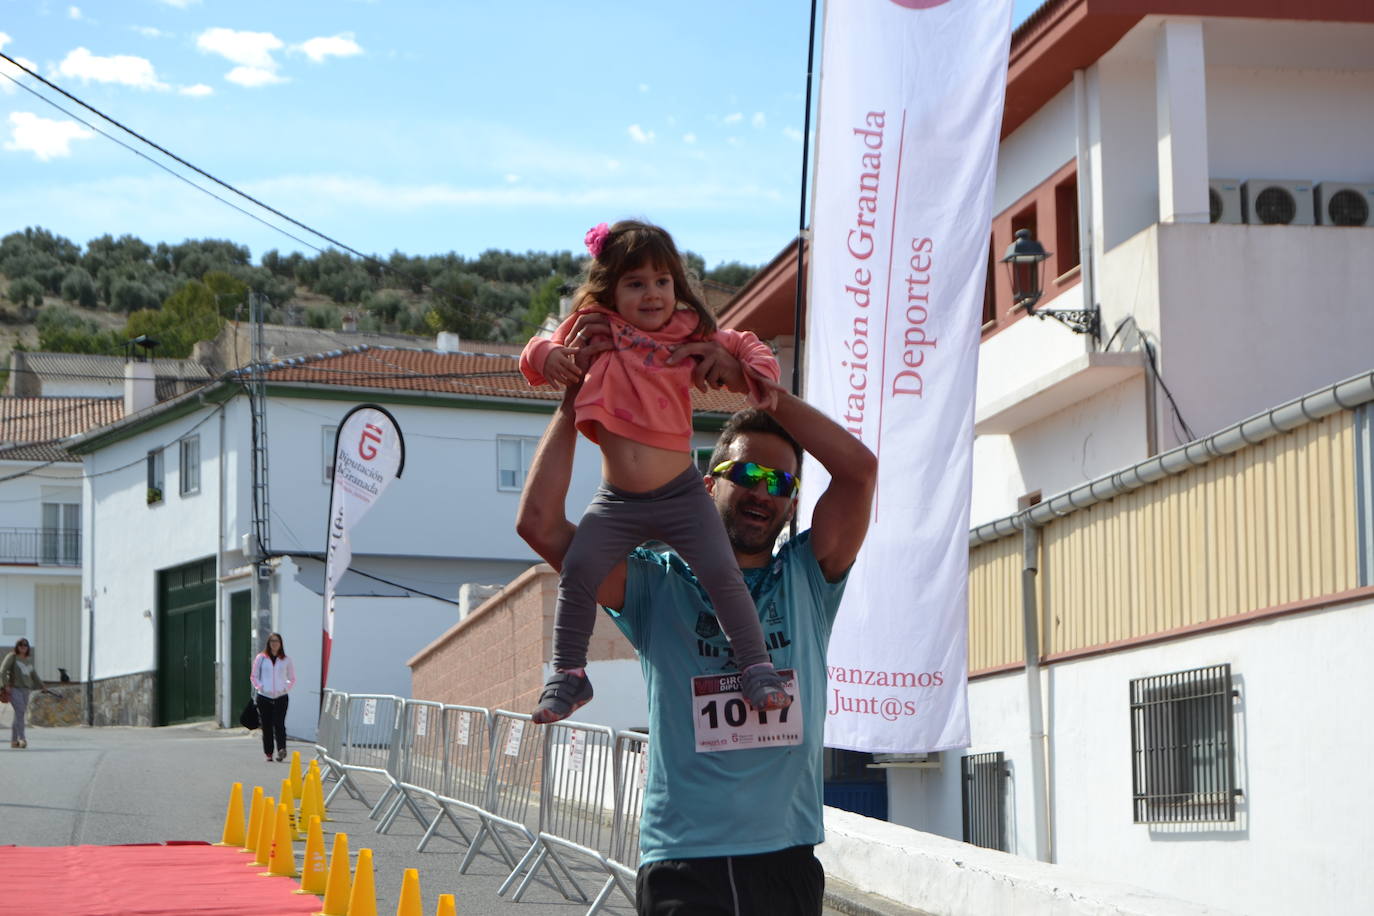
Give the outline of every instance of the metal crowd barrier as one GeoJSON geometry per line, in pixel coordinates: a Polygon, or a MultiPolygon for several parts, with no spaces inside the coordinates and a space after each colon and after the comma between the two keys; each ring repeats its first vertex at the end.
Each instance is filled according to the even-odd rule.
{"type": "Polygon", "coordinates": [[[519,901],[538,870],[551,857],[567,877],[580,902],[587,902],[588,898],[561,857],[560,851],[574,853],[594,861],[609,874],[611,868],[607,857],[611,851],[611,818],[604,804],[606,788],[611,785],[614,774],[615,733],[608,727],[584,724],[564,720],[545,727],[542,780],[539,796],[539,832],[526,860],[534,853],[534,858],[512,898],[519,901]]]}
{"type": "Polygon", "coordinates": [[[371,808],[369,817],[380,818],[377,832],[386,832],[404,808],[426,829],[417,849],[422,851],[447,820],[468,847],[459,870],[464,874],[487,842],[510,871],[497,893],[503,894],[519,880],[513,899],[519,900],[542,870],[565,899],[589,902],[566,860],[568,853],[596,864],[607,876],[587,913],[594,916],[617,889],[632,905],[649,738],[642,733],[568,721],[540,727],[523,714],[380,695],[354,694],[325,690],[315,748],[328,776],[336,780],[326,802],[342,790],[371,808]],[[380,776],[389,784],[375,804],[370,803],[352,775],[362,773],[380,776]]]}

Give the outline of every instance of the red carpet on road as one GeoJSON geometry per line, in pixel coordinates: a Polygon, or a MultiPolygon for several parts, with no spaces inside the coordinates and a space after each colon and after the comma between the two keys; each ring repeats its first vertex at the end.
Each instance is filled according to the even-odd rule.
{"type": "Polygon", "coordinates": [[[252,856],[234,849],[198,844],[56,847],[0,847],[0,875],[4,875],[2,897],[15,907],[11,911],[0,905],[0,910],[34,916],[269,916],[319,912],[322,901],[314,895],[296,895],[300,883],[293,879],[260,877],[265,868],[251,866],[252,856]]]}

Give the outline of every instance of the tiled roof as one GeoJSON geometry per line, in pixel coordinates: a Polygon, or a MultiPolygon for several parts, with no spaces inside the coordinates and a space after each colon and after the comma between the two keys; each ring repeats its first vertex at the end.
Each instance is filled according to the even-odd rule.
{"type": "MultiPolygon", "coordinates": [[[[363,388],[545,401],[555,401],[561,398],[561,390],[548,386],[531,388],[518,370],[518,356],[507,354],[473,353],[445,353],[429,350],[372,347],[364,346],[271,364],[267,370],[269,382],[293,382],[363,388]]],[[[694,392],[693,407],[696,412],[730,413],[745,407],[745,397],[724,391],[694,392]]]]}
{"type": "MultiPolygon", "coordinates": [[[[36,373],[60,377],[111,379],[122,381],[126,359],[121,356],[116,356],[46,352],[26,352],[24,357],[29,369],[36,373]]],[[[155,375],[186,378],[210,379],[211,375],[203,366],[193,360],[155,358],[150,361],[154,367],[155,375]]]]}
{"type": "Polygon", "coordinates": [[[60,440],[118,420],[124,415],[122,398],[55,397],[0,397],[0,458],[31,460],[71,460],[55,443],[60,440]]]}

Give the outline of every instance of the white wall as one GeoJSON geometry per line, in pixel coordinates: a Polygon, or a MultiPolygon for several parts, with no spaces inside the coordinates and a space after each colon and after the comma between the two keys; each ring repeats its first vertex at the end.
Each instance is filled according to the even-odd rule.
{"type": "MultiPolygon", "coordinates": [[[[1056,862],[1110,881],[1119,881],[1257,916],[1348,912],[1352,902],[1374,899],[1374,872],[1367,867],[1367,850],[1374,847],[1374,820],[1361,816],[1358,801],[1367,795],[1362,762],[1374,755],[1374,731],[1352,726],[1352,699],[1374,695],[1374,675],[1364,655],[1374,636],[1374,602],[1291,615],[1195,637],[1051,666],[1044,671],[1056,862]],[[1132,823],[1128,686],[1131,679],[1229,662],[1240,697],[1235,707],[1238,786],[1244,790],[1235,824],[1157,827],[1132,823]]],[[[967,753],[1004,751],[1011,766],[1010,801],[1013,850],[1026,856],[1034,848],[1023,676],[1011,674],[974,681],[968,691],[974,743],[967,753]]],[[[891,820],[955,838],[960,837],[958,755],[953,753],[936,776],[889,770],[891,820]]]]}
{"type": "Polygon", "coordinates": [[[1058,94],[1001,142],[998,155],[992,213],[997,214],[1004,211],[1020,198],[1076,157],[1076,117],[1072,84],[1058,94]]]}
{"type": "MultiPolygon", "coordinates": [[[[13,478],[0,482],[0,528],[41,529],[43,525],[42,503],[81,504],[81,465],[72,461],[42,466],[32,462],[0,461],[0,477],[13,478]]],[[[0,565],[0,646],[9,646],[22,637],[34,641],[37,622],[34,587],[39,584],[80,583],[80,569],[75,566],[33,566],[22,562],[18,565],[0,565]]],[[[35,536],[26,531],[12,544],[15,550],[39,549],[35,536]]],[[[72,678],[79,678],[81,670],[77,668],[68,668],[72,678]]],[[[36,656],[43,647],[35,646],[36,656]]]]}
{"type": "Polygon", "coordinates": [[[217,555],[219,423],[211,407],[200,410],[85,456],[82,592],[93,602],[95,623],[94,678],[101,679],[155,669],[156,663],[157,571],[217,555]],[[179,493],[180,473],[178,439],[190,433],[200,436],[201,477],[199,494],[183,496],[179,493]],[[157,446],[165,446],[163,502],[153,505],[147,503],[146,452],[157,446]]]}
{"type": "Polygon", "coordinates": [[[1374,367],[1374,312],[1366,302],[1374,283],[1374,230],[1333,227],[1170,225],[1159,229],[1161,336],[1160,369],[1190,426],[1200,437],[1263,410],[1374,367]]]}

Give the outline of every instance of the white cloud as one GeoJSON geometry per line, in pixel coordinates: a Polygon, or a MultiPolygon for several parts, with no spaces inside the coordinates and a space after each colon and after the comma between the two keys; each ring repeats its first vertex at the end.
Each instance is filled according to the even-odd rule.
{"type": "Polygon", "coordinates": [[[200,0],[161,0],[159,1],[165,4],[180,9],[184,9],[190,6],[199,4],[200,0]]]}
{"type": "Polygon", "coordinates": [[[286,82],[285,78],[277,74],[274,70],[247,66],[239,66],[234,68],[226,74],[225,80],[247,88],[256,88],[286,82]]]}
{"type": "Polygon", "coordinates": [[[736,112],[723,117],[723,123],[728,124],[740,123],[743,119],[743,114],[739,112],[736,112]]]}
{"type": "Polygon", "coordinates": [[[788,126],[783,128],[782,132],[785,137],[791,140],[799,142],[803,139],[803,135],[801,131],[793,127],[788,126]]]}
{"type": "Polygon", "coordinates": [[[5,45],[9,43],[13,39],[6,33],[0,31],[0,49],[3,49],[5,45]]]}
{"type": "Polygon", "coordinates": [[[83,47],[78,47],[67,55],[56,68],[60,76],[79,79],[84,82],[114,83],[141,89],[167,90],[168,86],[158,80],[152,63],[145,58],[128,55],[98,56],[83,47]]]}
{"type": "Polygon", "coordinates": [[[317,37],[309,39],[299,46],[299,50],[316,63],[322,62],[329,57],[348,57],[362,54],[363,50],[353,38],[351,34],[346,33],[329,37],[317,37]]]}
{"type": "Polygon", "coordinates": [[[689,132],[684,134],[682,138],[685,143],[692,144],[696,143],[697,139],[696,133],[689,132]]]}
{"type": "Polygon", "coordinates": [[[68,17],[74,20],[78,20],[82,19],[82,12],[77,6],[68,6],[68,17]]]}
{"type": "MultiPolygon", "coordinates": [[[[5,74],[16,80],[22,80],[26,75],[23,71],[6,61],[0,59],[0,74],[5,74]]],[[[15,84],[8,79],[0,78],[0,94],[12,94],[18,90],[15,84]]],[[[37,63],[22,57],[15,56],[14,59],[24,67],[36,72],[38,68],[37,63]]],[[[1,49],[10,37],[0,32],[0,47],[1,49]]]]}
{"type": "Polygon", "coordinates": [[[195,97],[201,97],[213,94],[213,88],[207,84],[200,83],[181,87],[178,91],[180,95],[195,97]]]}
{"type": "Polygon", "coordinates": [[[641,93],[648,93],[650,89],[649,85],[646,83],[639,83],[638,88],[641,93]]]}
{"type": "Polygon", "coordinates": [[[520,181],[520,176],[512,173],[504,176],[507,183],[513,184],[520,181]]]}
{"type": "Polygon", "coordinates": [[[29,112],[12,112],[8,118],[13,132],[11,138],[4,143],[4,148],[11,151],[32,152],[40,162],[70,155],[70,145],[74,140],[88,139],[95,136],[93,132],[71,121],[50,120],[29,112]]]}
{"type": "Polygon", "coordinates": [[[284,43],[270,32],[253,32],[217,27],[206,30],[197,37],[197,48],[203,52],[217,54],[242,67],[275,71],[277,64],[271,53],[283,49],[284,43]]]}
{"type": "Polygon", "coordinates": [[[754,128],[759,129],[764,128],[766,121],[764,113],[760,112],[756,112],[751,119],[751,123],[754,128]]]}
{"type": "Polygon", "coordinates": [[[161,38],[172,37],[172,33],[164,31],[155,27],[147,26],[129,26],[132,30],[145,37],[152,38],[161,38]]]}
{"type": "Polygon", "coordinates": [[[631,124],[628,129],[628,133],[632,140],[638,143],[645,144],[653,142],[655,135],[652,130],[646,131],[637,124],[631,124]]]}

